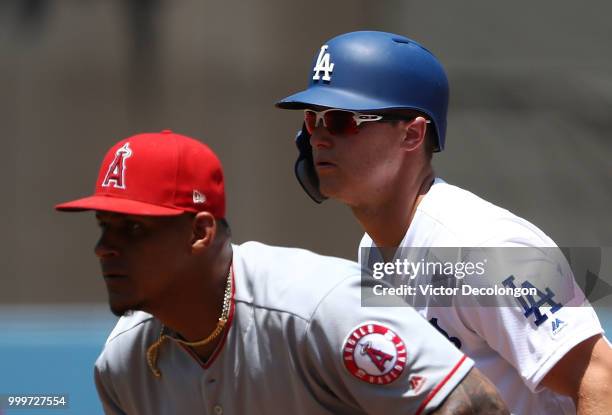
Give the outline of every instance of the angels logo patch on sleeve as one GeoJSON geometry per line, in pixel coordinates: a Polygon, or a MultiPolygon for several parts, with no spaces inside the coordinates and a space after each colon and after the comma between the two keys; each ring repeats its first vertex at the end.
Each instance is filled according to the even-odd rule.
{"type": "Polygon", "coordinates": [[[342,351],[342,357],[344,365],[350,374],[367,383],[384,385],[392,382],[399,378],[406,366],[407,358],[407,353],[405,345],[401,338],[392,330],[382,324],[373,322],[361,325],[352,331],[345,341],[342,351]]]}

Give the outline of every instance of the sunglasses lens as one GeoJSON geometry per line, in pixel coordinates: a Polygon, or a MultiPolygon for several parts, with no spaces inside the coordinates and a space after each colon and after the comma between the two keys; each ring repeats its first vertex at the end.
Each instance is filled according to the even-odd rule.
{"type": "MultiPolygon", "coordinates": [[[[358,130],[357,124],[354,118],[355,113],[341,110],[329,110],[323,113],[323,122],[324,126],[331,134],[335,135],[356,134],[358,130]]],[[[312,134],[317,127],[318,113],[312,110],[304,110],[304,123],[309,134],[312,134]]]]}
{"type": "Polygon", "coordinates": [[[325,124],[327,128],[330,133],[335,135],[354,134],[358,132],[358,128],[354,119],[354,114],[351,112],[337,110],[339,111],[332,111],[326,112],[324,116],[325,124]]]}
{"type": "Polygon", "coordinates": [[[304,113],[304,120],[306,128],[309,134],[313,134],[312,133],[316,127],[316,123],[317,117],[316,112],[308,110],[307,109],[304,113]]]}

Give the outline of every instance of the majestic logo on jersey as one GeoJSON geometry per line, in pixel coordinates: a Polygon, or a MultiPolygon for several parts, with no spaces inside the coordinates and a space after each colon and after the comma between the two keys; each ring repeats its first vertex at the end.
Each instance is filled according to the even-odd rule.
{"type": "MultiPolygon", "coordinates": [[[[534,296],[530,295],[526,295],[523,297],[515,297],[524,312],[524,316],[528,318],[533,315],[534,319],[533,323],[537,326],[539,326],[545,322],[548,318],[546,311],[542,312],[540,308],[547,304],[550,308],[549,312],[554,315],[563,305],[554,301],[554,292],[547,287],[544,293],[532,285],[529,281],[521,282],[521,287],[529,289],[535,288],[537,292],[538,301],[535,301],[534,296]]],[[[506,287],[515,289],[514,276],[511,275],[501,283],[506,287]]]]}
{"type": "Polygon", "coordinates": [[[367,383],[384,385],[395,381],[404,371],[407,360],[407,352],[404,342],[392,330],[381,324],[375,323],[367,323],[358,327],[350,333],[345,342],[342,351],[343,362],[349,373],[367,383]]]}
{"type": "Polygon", "coordinates": [[[328,49],[328,45],[323,45],[320,50],[315,66],[313,69],[314,74],[312,79],[317,81],[321,79],[324,81],[331,81],[331,74],[335,65],[335,64],[330,62],[330,53],[325,51],[328,49]],[[321,72],[323,72],[323,77],[320,76],[321,72]]]}
{"type": "Polygon", "coordinates": [[[556,336],[562,329],[566,327],[567,323],[563,321],[558,318],[557,318],[553,321],[552,322],[552,332],[553,336],[556,336]]]}
{"type": "Polygon", "coordinates": [[[423,376],[415,375],[411,375],[409,379],[410,388],[415,392],[413,393],[418,393],[424,384],[425,379],[423,376]]]}
{"type": "Polygon", "coordinates": [[[115,152],[115,156],[109,167],[102,183],[102,187],[112,187],[120,189],[125,189],[125,182],[126,160],[127,159],[132,156],[132,151],[129,146],[129,142],[125,144],[115,152]]]}
{"type": "Polygon", "coordinates": [[[450,336],[446,331],[439,326],[437,318],[431,318],[429,321],[431,325],[432,325],[443,335],[459,349],[461,349],[462,345],[460,339],[454,336],[450,336]]]}

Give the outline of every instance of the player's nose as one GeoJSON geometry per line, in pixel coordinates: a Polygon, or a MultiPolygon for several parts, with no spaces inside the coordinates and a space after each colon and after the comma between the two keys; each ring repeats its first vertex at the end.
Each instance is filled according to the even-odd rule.
{"type": "Polygon", "coordinates": [[[310,139],[310,143],[313,148],[331,148],[333,145],[331,134],[323,127],[317,127],[312,133],[310,139]]]}
{"type": "Polygon", "coordinates": [[[94,252],[96,256],[100,259],[106,259],[120,255],[118,249],[109,243],[108,238],[103,235],[99,239],[94,248],[94,252]]]}

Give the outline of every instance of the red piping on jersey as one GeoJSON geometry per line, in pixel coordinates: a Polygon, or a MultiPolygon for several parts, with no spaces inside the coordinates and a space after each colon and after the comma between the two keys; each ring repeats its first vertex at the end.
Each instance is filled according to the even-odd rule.
{"type": "Polygon", "coordinates": [[[201,360],[191,349],[184,345],[180,344],[200,365],[204,369],[208,369],[214,362],[216,358],[220,353],[225,343],[228,334],[231,328],[233,320],[235,309],[235,303],[234,299],[235,291],[235,278],[234,269],[232,265],[231,273],[232,283],[231,301],[230,309],[230,313],[228,317],[228,321],[220,342],[213,352],[213,353],[204,365],[201,360]]]}
{"type": "Polygon", "coordinates": [[[455,373],[467,358],[465,354],[460,360],[454,367],[447,375],[430,393],[425,399],[416,411],[415,415],[420,415],[426,406],[446,383],[455,373]]]}

